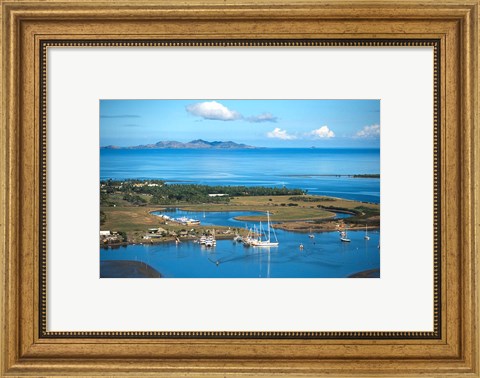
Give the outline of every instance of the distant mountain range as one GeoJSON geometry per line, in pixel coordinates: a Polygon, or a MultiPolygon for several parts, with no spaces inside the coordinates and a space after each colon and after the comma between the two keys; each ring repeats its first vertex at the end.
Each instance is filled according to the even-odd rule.
{"type": "Polygon", "coordinates": [[[136,146],[122,147],[111,145],[100,147],[103,149],[255,149],[258,147],[251,146],[244,144],[240,144],[230,141],[217,141],[209,142],[201,139],[197,139],[186,143],[175,141],[160,141],[154,144],[138,145],[136,146]]]}

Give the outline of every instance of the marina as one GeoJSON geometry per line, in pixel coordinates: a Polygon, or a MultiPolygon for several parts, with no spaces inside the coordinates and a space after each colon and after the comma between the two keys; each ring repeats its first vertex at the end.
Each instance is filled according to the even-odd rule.
{"type": "Polygon", "coordinates": [[[315,243],[305,234],[297,234],[279,231],[278,235],[280,242],[278,247],[268,248],[245,247],[242,243],[233,242],[233,240],[217,240],[216,246],[211,248],[189,241],[178,244],[170,243],[151,245],[132,245],[110,249],[102,249],[100,253],[101,260],[125,260],[142,261],[161,273],[163,278],[344,278],[360,272],[380,268],[380,251],[377,247],[379,240],[379,232],[371,232],[371,240],[365,241],[363,231],[350,232],[351,243],[340,243],[338,237],[338,232],[315,233],[315,243]]]}
{"type": "Polygon", "coordinates": [[[260,233],[260,222],[245,222],[234,219],[243,216],[260,216],[260,212],[205,212],[205,219],[202,212],[187,211],[176,208],[170,208],[165,211],[158,211],[155,215],[160,217],[166,214],[170,218],[185,217],[189,219],[201,219],[203,225],[212,227],[210,236],[204,235],[195,239],[151,245],[147,243],[115,248],[101,249],[100,255],[101,261],[120,260],[141,261],[159,272],[163,278],[308,278],[347,277],[364,271],[378,269],[380,264],[379,231],[370,231],[368,240],[364,238],[365,234],[364,230],[348,231],[349,243],[344,243],[339,238],[340,231],[299,233],[272,228],[268,238],[267,223],[260,233]],[[230,239],[215,239],[215,226],[231,227],[230,239]],[[236,230],[250,230],[251,239],[243,239],[240,235],[236,234],[236,230]],[[271,245],[262,244],[263,240],[271,245]]]}

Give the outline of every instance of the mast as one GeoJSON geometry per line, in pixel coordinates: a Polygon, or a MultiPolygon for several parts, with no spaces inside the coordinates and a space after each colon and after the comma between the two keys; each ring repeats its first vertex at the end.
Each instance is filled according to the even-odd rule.
{"type": "Polygon", "coordinates": [[[270,224],[269,217],[269,213],[267,210],[267,219],[268,235],[268,240],[270,243],[270,224]]]}

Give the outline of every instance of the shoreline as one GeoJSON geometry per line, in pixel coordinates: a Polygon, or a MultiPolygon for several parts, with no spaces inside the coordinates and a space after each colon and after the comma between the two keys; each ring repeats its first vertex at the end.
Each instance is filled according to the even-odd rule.
{"type": "Polygon", "coordinates": [[[101,239],[101,248],[117,248],[122,246],[138,244],[153,245],[162,243],[191,241],[197,239],[203,234],[208,234],[215,230],[217,239],[232,239],[238,234],[244,237],[248,232],[242,222],[256,223],[267,221],[266,213],[270,212],[270,218],[273,228],[296,233],[319,232],[333,232],[344,229],[353,230],[379,230],[380,226],[379,205],[331,197],[308,195],[269,195],[232,197],[229,203],[179,203],[167,205],[145,206],[130,204],[118,193],[110,195],[109,205],[100,208],[104,218],[101,230],[110,231],[121,236],[101,239]],[[185,224],[172,219],[165,219],[159,216],[171,209],[191,212],[189,216],[202,221],[200,214],[237,212],[234,217],[238,224],[219,225],[223,221],[213,218],[209,222],[218,224],[185,224]],[[149,231],[156,229],[156,233],[149,231]]]}
{"type": "MultiPolygon", "coordinates": [[[[233,219],[239,222],[259,222],[259,217],[264,217],[264,212],[257,209],[236,209],[222,210],[218,209],[212,210],[202,210],[192,209],[190,204],[188,205],[167,207],[151,210],[148,211],[149,215],[158,216],[153,212],[160,212],[165,211],[168,209],[172,209],[189,212],[205,213],[214,212],[242,212],[259,213],[255,216],[243,215],[233,217],[233,219]]],[[[306,218],[304,219],[300,218],[293,220],[286,220],[272,221],[272,227],[276,228],[275,225],[297,223],[311,223],[317,221],[321,221],[325,223],[333,221],[343,222],[349,218],[337,218],[337,214],[347,214],[353,217],[358,214],[356,212],[346,209],[338,209],[322,208],[322,210],[333,215],[315,218],[306,218]]],[[[229,226],[214,225],[202,226],[205,227],[213,227],[220,228],[229,226]]],[[[380,225],[374,226],[370,229],[379,229],[380,225]]],[[[329,230],[319,229],[320,232],[329,230]]],[[[289,229],[285,227],[285,230],[290,231],[289,229]]],[[[172,221],[176,224],[178,222],[172,221]]],[[[179,222],[178,225],[182,225],[179,222]]],[[[294,232],[296,231],[290,230],[294,232]]]]}
{"type": "MultiPolygon", "coordinates": [[[[136,242],[132,241],[108,244],[104,245],[100,245],[100,249],[118,249],[132,245],[141,245],[146,246],[173,243],[177,242],[175,237],[165,237],[163,238],[151,239],[140,242],[136,242]]],[[[276,227],[273,224],[272,227],[283,230],[288,232],[292,232],[298,234],[308,234],[310,231],[310,229],[295,230],[284,229],[280,227],[276,227]]],[[[216,240],[233,240],[236,235],[234,234],[227,235],[216,235],[216,240]]],[[[312,232],[320,233],[329,232],[336,232],[340,229],[327,229],[311,228],[312,232]]],[[[187,243],[192,243],[199,238],[181,238],[178,244],[187,243]]],[[[366,229],[364,227],[360,227],[356,228],[350,226],[348,229],[350,231],[363,231],[366,229]]],[[[375,230],[379,230],[381,226],[372,226],[367,228],[368,231],[375,230]]],[[[214,226],[217,227],[224,227],[222,226],[214,226]]],[[[244,229],[241,230],[245,231],[244,229]]]]}
{"type": "MultiPolygon", "coordinates": [[[[176,243],[176,237],[165,237],[160,239],[160,238],[145,240],[141,242],[135,242],[131,241],[115,243],[108,244],[104,245],[100,245],[100,249],[119,249],[123,247],[126,247],[130,245],[147,245],[145,246],[153,245],[169,243],[176,243]]],[[[216,235],[216,240],[233,240],[236,235],[216,235]]],[[[190,242],[194,242],[198,238],[181,238],[179,244],[190,242]]]]}
{"type": "MultiPolygon", "coordinates": [[[[365,231],[365,224],[349,224],[346,222],[331,220],[325,222],[316,224],[316,223],[302,221],[298,222],[285,222],[271,225],[273,228],[283,230],[289,232],[301,233],[318,232],[333,232],[342,230],[355,231],[365,231]]],[[[378,230],[380,229],[380,225],[367,225],[367,231],[378,230]]]]}

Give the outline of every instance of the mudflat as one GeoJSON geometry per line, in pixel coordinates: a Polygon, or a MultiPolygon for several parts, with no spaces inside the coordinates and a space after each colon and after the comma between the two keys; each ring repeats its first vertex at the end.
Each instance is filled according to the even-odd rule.
{"type": "Polygon", "coordinates": [[[100,278],[160,278],[162,277],[160,273],[149,265],[142,262],[129,260],[108,260],[100,262],[100,278]]]}

